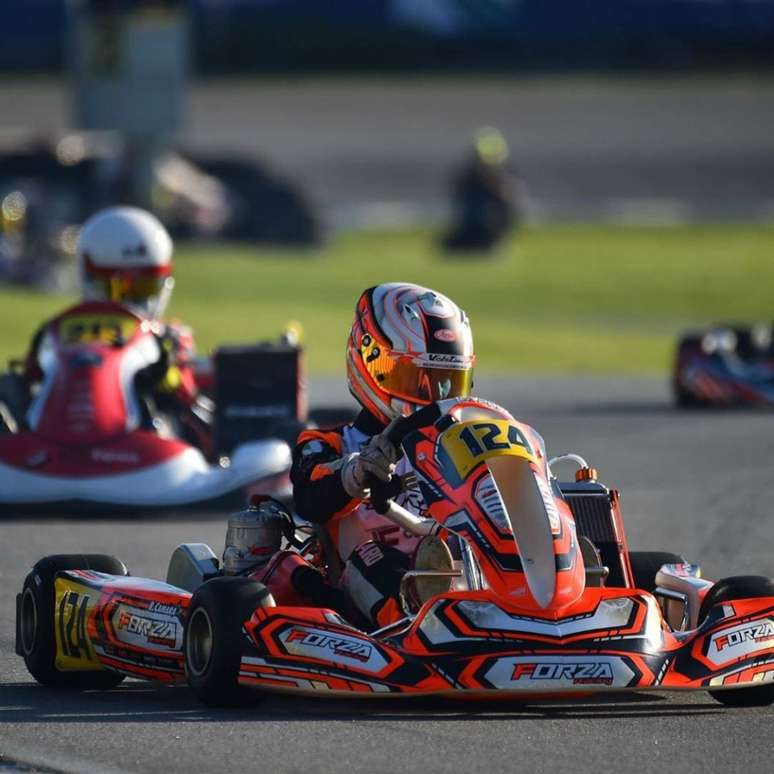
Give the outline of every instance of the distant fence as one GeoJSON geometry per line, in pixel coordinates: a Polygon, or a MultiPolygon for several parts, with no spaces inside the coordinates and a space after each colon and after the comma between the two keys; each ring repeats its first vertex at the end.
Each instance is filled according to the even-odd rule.
{"type": "MultiPolygon", "coordinates": [[[[699,67],[774,66],[774,0],[188,0],[193,30],[195,68],[202,73],[274,72],[367,69],[383,70],[560,69],[629,67],[689,69],[699,67]]],[[[0,69],[14,71],[57,71],[65,66],[66,0],[1,0],[0,69]]],[[[104,0],[114,5],[131,5],[134,0],[104,0]]],[[[142,0],[151,7],[155,0],[142,0]]]]}

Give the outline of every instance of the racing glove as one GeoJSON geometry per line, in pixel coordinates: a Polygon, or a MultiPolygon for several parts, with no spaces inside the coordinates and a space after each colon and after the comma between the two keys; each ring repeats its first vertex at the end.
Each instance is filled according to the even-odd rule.
{"type": "Polygon", "coordinates": [[[382,481],[386,482],[390,480],[394,472],[398,456],[398,452],[388,438],[388,434],[392,427],[392,422],[382,433],[371,438],[359,453],[350,454],[345,460],[341,472],[341,479],[343,487],[351,498],[363,499],[367,496],[369,487],[368,480],[371,475],[382,481]]]}

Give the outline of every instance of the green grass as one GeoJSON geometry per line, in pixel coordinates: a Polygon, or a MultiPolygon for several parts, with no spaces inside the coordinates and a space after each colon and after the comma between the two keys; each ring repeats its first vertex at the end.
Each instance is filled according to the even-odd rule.
{"type": "MultiPolygon", "coordinates": [[[[247,342],[275,336],[290,318],[303,322],[311,371],[332,373],[342,370],[344,344],[355,300],[363,288],[383,281],[413,281],[443,291],[469,311],[481,369],[489,371],[657,372],[667,370],[676,334],[684,327],[726,319],[771,319],[774,308],[774,225],[717,225],[648,228],[601,226],[535,226],[517,235],[493,258],[450,259],[437,251],[431,232],[356,232],[339,235],[326,249],[310,252],[238,247],[185,247],[176,257],[177,286],[170,312],[194,326],[202,352],[220,343],[247,342]]],[[[20,354],[37,324],[64,304],[65,299],[5,288],[0,289],[0,358],[20,354]]]]}

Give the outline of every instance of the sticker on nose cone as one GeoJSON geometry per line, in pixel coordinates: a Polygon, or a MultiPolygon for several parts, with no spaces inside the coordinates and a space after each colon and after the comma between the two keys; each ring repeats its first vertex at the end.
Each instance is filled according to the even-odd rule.
{"type": "Polygon", "coordinates": [[[635,673],[622,659],[615,657],[595,657],[591,658],[575,657],[527,656],[498,659],[483,677],[496,688],[552,691],[572,689],[580,689],[591,686],[618,687],[628,687],[635,678],[635,673]]]}

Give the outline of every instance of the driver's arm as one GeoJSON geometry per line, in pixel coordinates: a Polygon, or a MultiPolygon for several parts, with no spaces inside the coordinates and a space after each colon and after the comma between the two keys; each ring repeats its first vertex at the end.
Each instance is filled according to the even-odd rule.
{"type": "Polygon", "coordinates": [[[306,430],[300,434],[293,453],[293,461],[290,475],[293,486],[293,494],[297,512],[303,518],[314,523],[321,524],[336,516],[343,515],[352,511],[360,504],[361,500],[350,496],[343,487],[341,473],[346,459],[343,455],[342,438],[340,432],[332,431],[306,430]]]}
{"type": "Polygon", "coordinates": [[[163,331],[157,336],[163,359],[163,367],[159,369],[153,391],[159,396],[172,397],[179,405],[192,406],[196,401],[198,390],[194,373],[191,364],[195,350],[191,329],[177,322],[172,322],[164,325],[163,331]]]}

